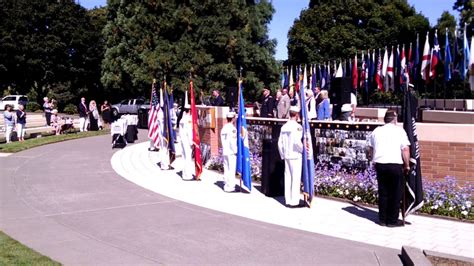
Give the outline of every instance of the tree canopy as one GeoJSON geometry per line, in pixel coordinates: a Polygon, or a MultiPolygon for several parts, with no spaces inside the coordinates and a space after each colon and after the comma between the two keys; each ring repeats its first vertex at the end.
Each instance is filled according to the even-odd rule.
{"type": "Polygon", "coordinates": [[[267,26],[271,19],[274,9],[268,1],[177,1],[131,1],[109,0],[107,17],[108,21],[104,31],[106,42],[105,58],[102,63],[102,82],[108,91],[131,95],[148,94],[152,79],[156,78],[162,81],[165,75],[169,84],[182,90],[188,88],[189,75],[192,70],[195,86],[204,90],[222,89],[226,86],[236,86],[240,68],[243,69],[247,97],[254,98],[260,89],[264,86],[276,87],[278,83],[278,66],[273,56],[276,44],[275,40],[269,39],[267,26]]]}
{"type": "Polygon", "coordinates": [[[47,95],[55,97],[62,101],[69,101],[80,96],[77,94],[97,93],[101,86],[98,74],[100,70],[100,62],[103,52],[100,32],[104,22],[97,18],[97,10],[89,12],[71,0],[50,1],[34,0],[2,0],[0,4],[0,63],[0,88],[11,93],[29,94],[38,99],[47,95]]]}
{"type": "Polygon", "coordinates": [[[288,50],[289,50],[289,64],[314,63],[333,59],[353,57],[356,52],[361,50],[377,48],[393,45],[412,42],[416,41],[416,33],[425,33],[429,28],[429,22],[427,18],[420,14],[404,0],[311,0],[308,9],[302,11],[299,18],[295,21],[289,32],[288,50]]]}

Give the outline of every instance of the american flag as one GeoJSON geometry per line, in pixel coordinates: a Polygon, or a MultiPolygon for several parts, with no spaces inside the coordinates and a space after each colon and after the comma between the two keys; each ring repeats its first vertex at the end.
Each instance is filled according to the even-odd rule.
{"type": "Polygon", "coordinates": [[[156,83],[154,82],[152,86],[152,92],[151,96],[150,109],[148,119],[148,126],[149,130],[148,133],[148,137],[153,141],[154,147],[159,147],[159,146],[161,139],[161,133],[159,129],[158,115],[161,110],[160,111],[160,106],[159,99],[157,93],[156,87],[156,83]]]}

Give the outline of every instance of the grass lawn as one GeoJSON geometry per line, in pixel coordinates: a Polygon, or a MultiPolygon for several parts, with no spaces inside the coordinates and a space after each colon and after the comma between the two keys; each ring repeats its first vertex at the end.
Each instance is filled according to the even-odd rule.
{"type": "Polygon", "coordinates": [[[82,138],[87,137],[103,135],[110,134],[110,131],[106,130],[99,131],[92,131],[73,133],[58,135],[45,136],[36,138],[27,139],[22,142],[12,142],[8,144],[0,144],[0,152],[5,153],[14,153],[39,146],[69,140],[82,138]]]}
{"type": "Polygon", "coordinates": [[[0,230],[0,265],[61,265],[61,264],[50,259],[23,245],[17,241],[11,238],[2,232],[0,230]]]}

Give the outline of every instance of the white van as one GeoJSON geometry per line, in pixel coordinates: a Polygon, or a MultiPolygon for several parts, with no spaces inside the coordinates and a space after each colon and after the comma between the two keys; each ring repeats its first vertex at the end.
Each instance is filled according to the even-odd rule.
{"type": "Polygon", "coordinates": [[[16,110],[18,109],[18,105],[21,104],[25,106],[26,107],[27,102],[28,104],[28,100],[27,96],[23,95],[10,95],[3,97],[1,101],[0,102],[0,110],[4,110],[5,109],[5,105],[9,105],[13,106],[13,109],[16,110]]]}

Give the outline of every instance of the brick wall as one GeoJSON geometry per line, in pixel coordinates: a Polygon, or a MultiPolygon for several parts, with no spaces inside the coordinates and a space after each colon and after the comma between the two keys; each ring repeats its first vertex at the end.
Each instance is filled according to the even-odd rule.
{"type": "Polygon", "coordinates": [[[474,182],[474,144],[470,143],[454,143],[444,142],[424,141],[420,141],[422,173],[423,177],[433,180],[439,179],[449,175],[456,177],[460,182],[465,181],[474,182]]]}
{"type": "Polygon", "coordinates": [[[199,132],[201,140],[201,143],[203,143],[207,144],[211,146],[211,156],[215,156],[218,155],[218,151],[221,146],[222,148],[220,141],[220,133],[223,126],[226,122],[226,119],[221,118],[217,118],[216,121],[216,128],[214,129],[209,129],[199,128],[199,132]]]}

